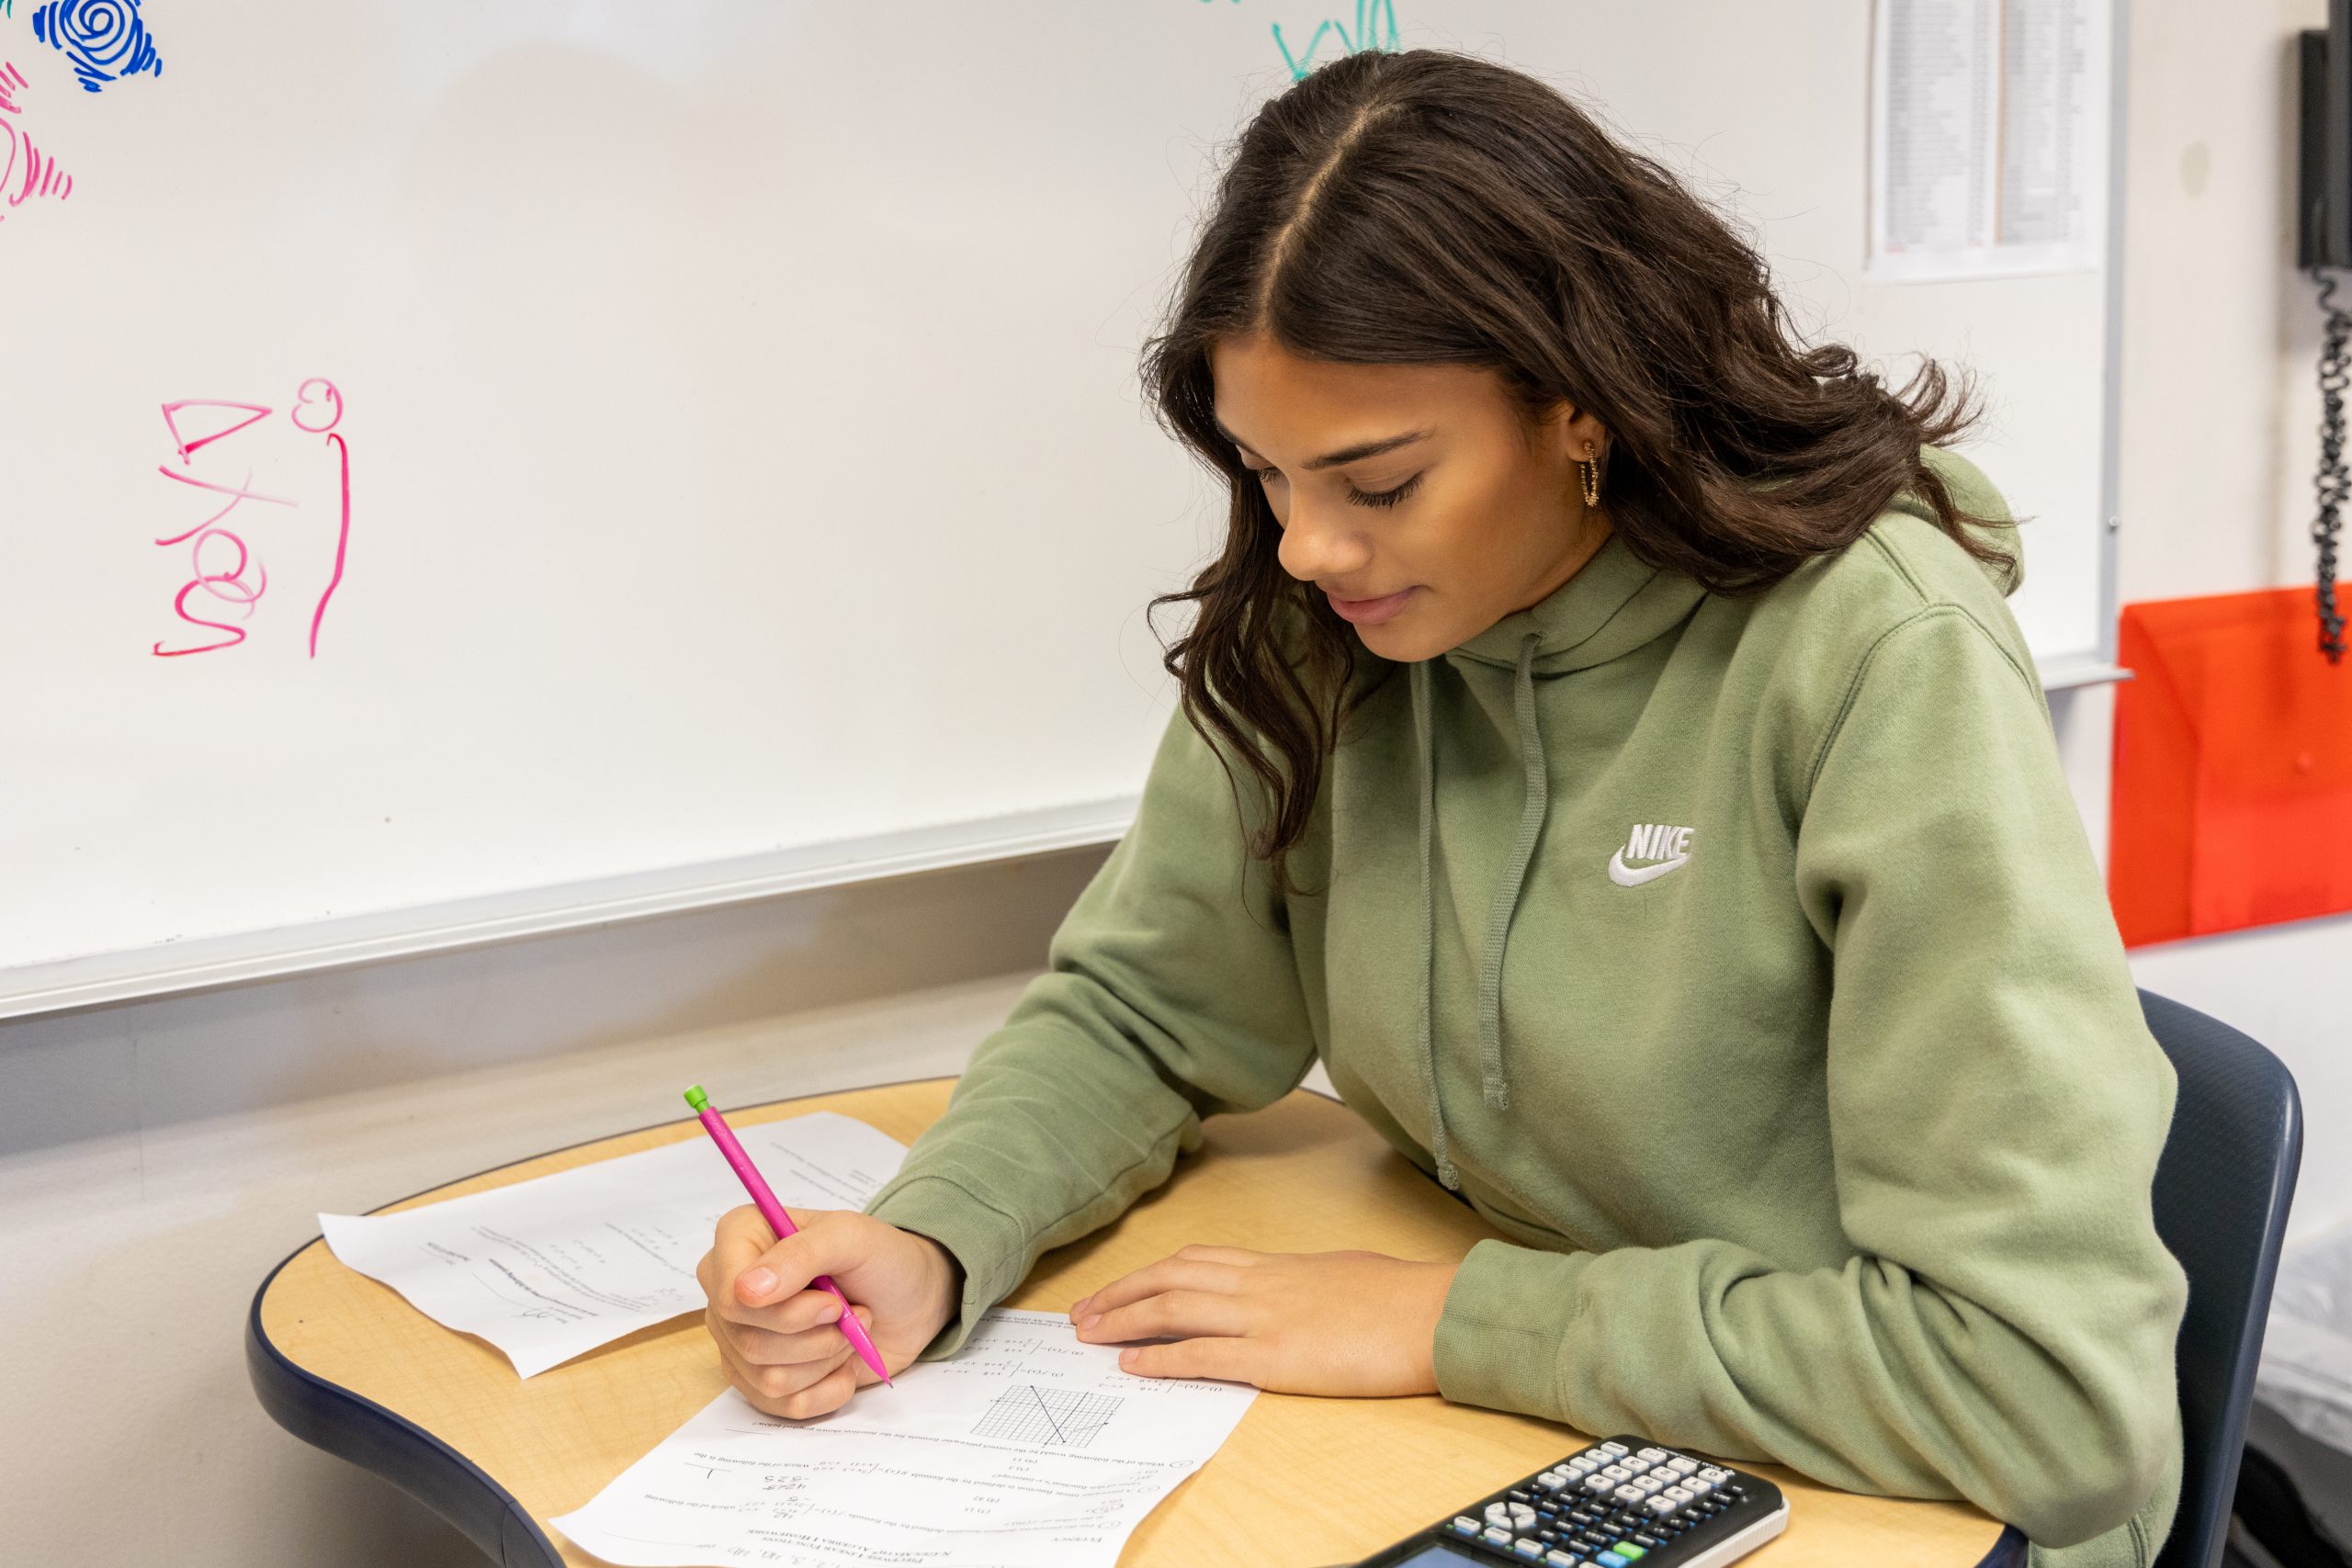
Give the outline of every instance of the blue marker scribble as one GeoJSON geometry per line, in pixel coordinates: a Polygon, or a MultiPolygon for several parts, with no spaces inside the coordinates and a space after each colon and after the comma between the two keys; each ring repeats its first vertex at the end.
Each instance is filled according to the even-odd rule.
{"type": "Polygon", "coordinates": [[[1351,34],[1344,23],[1329,19],[1319,22],[1303,51],[1294,57],[1278,23],[1272,26],[1272,33],[1294,81],[1303,80],[1313,68],[1317,49],[1327,33],[1337,33],[1342,53],[1352,53],[1374,49],[1396,50],[1399,41],[1393,0],[1356,0],[1354,30],[1351,34]]]}
{"type": "Polygon", "coordinates": [[[139,0],[51,0],[31,14],[35,37],[67,54],[85,91],[97,93],[108,83],[143,73],[161,73],[162,61],[139,13],[139,0]]]}

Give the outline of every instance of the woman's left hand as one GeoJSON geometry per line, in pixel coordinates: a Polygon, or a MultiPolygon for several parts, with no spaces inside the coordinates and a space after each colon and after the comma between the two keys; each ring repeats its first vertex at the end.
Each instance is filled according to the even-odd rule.
{"type": "Polygon", "coordinates": [[[1069,1309],[1081,1340],[1097,1343],[1170,1338],[1120,1352],[1122,1369],[1145,1376],[1208,1378],[1247,1382],[1273,1392],[1346,1396],[1403,1395],[1438,1393],[1433,1363],[1434,1334],[1458,1264],[1415,1262],[1366,1251],[1278,1255],[1227,1247],[1188,1246],[1171,1256],[1115,1280],[1069,1309]]]}

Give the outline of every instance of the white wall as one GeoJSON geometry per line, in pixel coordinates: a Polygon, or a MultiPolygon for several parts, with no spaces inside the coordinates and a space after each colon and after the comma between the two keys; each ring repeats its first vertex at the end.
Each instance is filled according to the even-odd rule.
{"type": "MultiPolygon", "coordinates": [[[[2132,0],[2119,596],[2124,603],[2312,582],[2314,570],[2308,536],[2319,404],[2314,380],[2320,330],[2311,281],[2294,268],[2295,98],[2293,49],[2297,31],[2324,25],[2325,0],[2132,0]]],[[[2341,916],[2139,949],[2132,962],[2140,984],[2232,1022],[2277,1052],[2299,1079],[2309,1122],[2301,1185],[2290,1228],[2296,1237],[2352,1218],[2352,1141],[2330,1134],[2352,1120],[2352,1052],[2338,987],[2352,964],[2352,917],[2341,916]]],[[[2098,690],[2052,700],[2074,784],[2103,852],[2113,694],[2098,690]]]]}
{"type": "MultiPolygon", "coordinates": [[[[956,873],[339,974],[0,1026],[0,1561],[30,1562],[172,1561],[287,1568],[323,1562],[404,1568],[480,1562],[458,1537],[387,1486],[275,1429],[247,1393],[238,1346],[249,1294],[270,1265],[313,1233],[316,1209],[365,1207],[491,1164],[666,1115],[683,1072],[752,1100],[952,1069],[1003,1013],[1099,853],[1075,853],[1017,868],[956,873]]],[[[2120,585],[2126,601],[2302,581],[2317,318],[2290,261],[2291,33],[2319,21],[2323,0],[2213,6],[2202,0],[2133,0],[2120,585]]],[[[2336,919],[2144,950],[2133,961],[2141,982],[2233,1021],[2279,1051],[2301,1077],[2313,1128],[2341,1126],[2352,1106],[2352,1067],[2321,983],[2352,971],[2352,919],[2336,919]]],[[[2071,781],[2103,847],[2111,694],[2094,689],[2052,699],[2071,781]]],[[[2298,1231],[2352,1214],[2352,1147],[2316,1134],[2307,1149],[2298,1231]]]]}

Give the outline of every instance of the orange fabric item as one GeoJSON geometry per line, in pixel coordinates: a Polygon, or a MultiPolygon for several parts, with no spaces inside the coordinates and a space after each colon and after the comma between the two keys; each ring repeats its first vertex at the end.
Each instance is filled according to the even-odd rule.
{"type": "Polygon", "coordinates": [[[2318,650],[2314,589],[2309,587],[2128,604],[2121,613],[2118,660],[2136,675],[2119,688],[2111,784],[2109,887],[2119,927],[2128,946],[2352,909],[2352,660],[2333,666],[2318,650]]]}

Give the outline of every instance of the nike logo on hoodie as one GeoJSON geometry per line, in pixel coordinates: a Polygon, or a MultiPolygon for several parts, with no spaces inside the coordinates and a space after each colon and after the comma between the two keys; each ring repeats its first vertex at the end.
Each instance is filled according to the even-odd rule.
{"type": "Polygon", "coordinates": [[[1613,852],[1607,865],[1611,880],[1618,886],[1629,888],[1651,882],[1684,865],[1690,859],[1690,845],[1695,830],[1691,828],[1642,823],[1633,828],[1627,845],[1613,852]],[[1628,859],[1656,862],[1639,866],[1628,866],[1628,859]]]}

